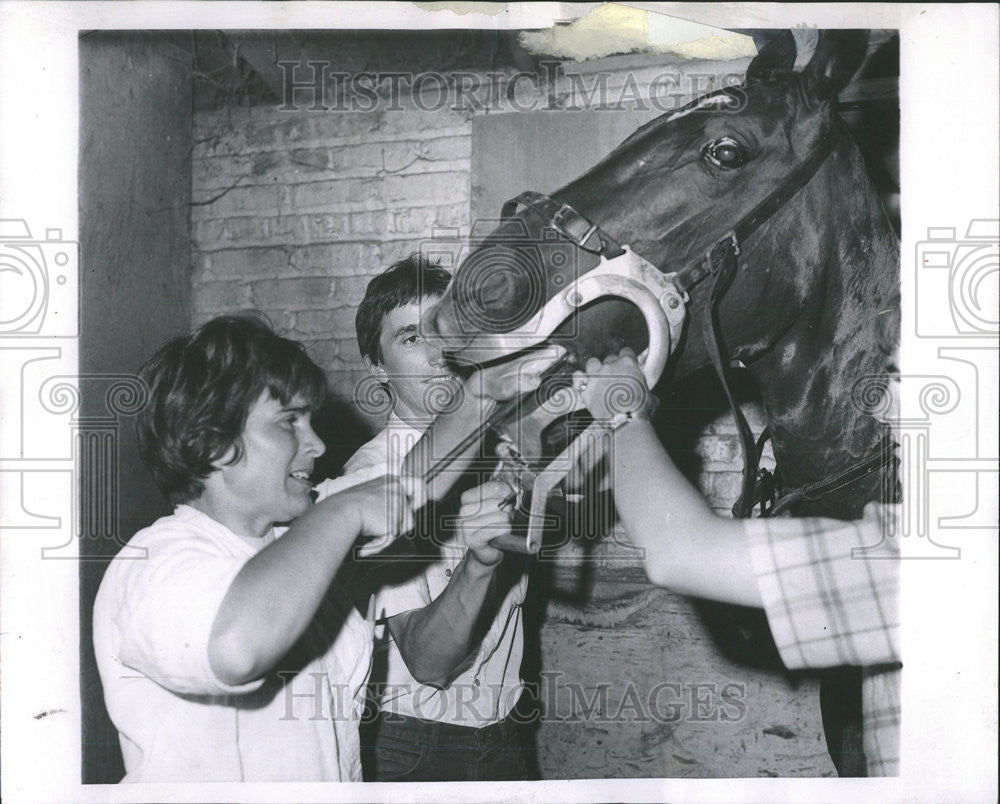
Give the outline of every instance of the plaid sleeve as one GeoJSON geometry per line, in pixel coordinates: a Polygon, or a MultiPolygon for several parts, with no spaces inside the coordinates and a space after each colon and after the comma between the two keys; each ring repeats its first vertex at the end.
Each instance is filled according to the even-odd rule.
{"type": "Polygon", "coordinates": [[[898,576],[899,572],[898,529],[892,530],[896,507],[873,504],[866,507],[863,519],[851,523],[825,519],[754,519],[745,521],[753,567],[770,627],[784,664],[790,669],[820,668],[844,665],[867,666],[900,662],[898,631],[898,576]]]}

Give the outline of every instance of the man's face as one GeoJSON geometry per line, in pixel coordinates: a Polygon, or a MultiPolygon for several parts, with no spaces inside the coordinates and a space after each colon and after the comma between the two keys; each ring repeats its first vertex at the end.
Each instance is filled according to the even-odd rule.
{"type": "Polygon", "coordinates": [[[383,319],[380,338],[382,360],[380,364],[366,363],[372,375],[387,383],[393,395],[394,411],[403,421],[427,423],[450,404],[460,385],[459,381],[449,369],[440,349],[429,344],[420,333],[420,315],[439,300],[441,296],[431,295],[394,309],[383,319]]]}

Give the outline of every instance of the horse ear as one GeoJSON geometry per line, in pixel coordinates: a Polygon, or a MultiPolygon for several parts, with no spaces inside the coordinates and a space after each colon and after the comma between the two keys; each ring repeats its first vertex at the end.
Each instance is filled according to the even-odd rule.
{"type": "Polygon", "coordinates": [[[863,30],[820,30],[815,53],[804,70],[802,77],[803,87],[807,96],[817,101],[826,101],[832,99],[848,84],[863,62],[867,53],[868,32],[863,30]]]}
{"type": "MultiPolygon", "coordinates": [[[[792,70],[796,57],[796,47],[794,39],[790,30],[785,30],[767,39],[747,68],[745,81],[746,85],[766,80],[778,73],[786,73],[792,70]]],[[[755,41],[759,38],[755,35],[755,41]]]]}

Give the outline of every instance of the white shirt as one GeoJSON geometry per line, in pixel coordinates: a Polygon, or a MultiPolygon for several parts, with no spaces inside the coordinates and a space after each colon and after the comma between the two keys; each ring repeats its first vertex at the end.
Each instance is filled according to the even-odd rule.
{"type": "MultiPolygon", "coordinates": [[[[521,606],[527,589],[527,573],[521,573],[503,600],[469,667],[445,691],[422,685],[411,676],[391,635],[385,634],[388,652],[385,685],[376,691],[381,711],[478,728],[503,719],[513,707],[524,689],[520,674],[523,646],[521,606]]],[[[385,429],[358,450],[345,466],[343,476],[320,484],[317,488],[321,498],[370,479],[399,472],[405,457],[423,434],[392,413],[385,429]]],[[[444,544],[441,558],[404,583],[384,587],[375,595],[375,614],[379,619],[426,606],[443,592],[466,551],[464,546],[444,544]]]]}
{"type": "Polygon", "coordinates": [[[256,542],[242,538],[197,509],[182,505],[130,539],[130,550],[113,559],[100,586],[94,609],[94,645],[108,712],[119,734],[128,781],[362,781],[358,729],[372,653],[373,629],[336,589],[323,609],[326,627],[313,622],[300,642],[306,652],[298,670],[285,660],[263,678],[238,686],[225,685],[212,672],[208,658],[209,635],[218,609],[237,573],[274,535],[256,542]],[[140,549],[146,558],[132,558],[140,549]]]}

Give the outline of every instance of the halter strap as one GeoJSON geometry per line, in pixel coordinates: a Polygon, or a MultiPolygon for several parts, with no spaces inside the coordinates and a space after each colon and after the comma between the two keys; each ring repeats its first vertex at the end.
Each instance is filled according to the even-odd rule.
{"type": "MultiPolygon", "coordinates": [[[[713,243],[702,256],[676,273],[675,282],[680,290],[687,292],[710,275],[715,274],[732,253],[740,254],[740,244],[788,202],[809,182],[832,151],[834,142],[832,127],[814,147],[804,161],[791,171],[777,188],[713,243]]],[[[570,205],[535,191],[524,191],[503,205],[501,213],[502,220],[506,220],[516,214],[519,206],[527,207],[543,218],[547,224],[583,250],[612,259],[625,251],[617,240],[570,205]]]]}
{"type": "Polygon", "coordinates": [[[894,459],[895,443],[890,432],[885,434],[875,446],[874,453],[852,464],[845,469],[820,481],[807,484],[799,488],[783,491],[777,501],[765,516],[776,516],[801,501],[812,501],[817,500],[828,494],[854,484],[867,477],[876,471],[891,465],[894,459]]]}
{"type": "Polygon", "coordinates": [[[780,185],[712,245],[701,258],[678,272],[674,280],[682,291],[687,292],[704,279],[714,275],[707,314],[704,320],[704,339],[715,371],[724,391],[738,431],[744,464],[740,495],[733,507],[733,515],[737,518],[746,518],[750,516],[756,502],[759,471],[759,457],[752,432],[732,393],[729,382],[727,354],[718,317],[718,306],[737,273],[737,258],[741,252],[741,243],[797,194],[812,178],[831,152],[833,145],[832,127],[804,160],[785,179],[780,185]]]}
{"type": "Polygon", "coordinates": [[[832,151],[834,140],[832,126],[829,132],[813,147],[806,159],[795,168],[776,189],[709,247],[703,256],[677,272],[676,279],[679,288],[688,291],[708,276],[717,272],[727,258],[730,251],[739,254],[740,244],[788,202],[809,182],[832,151]]]}
{"type": "Polygon", "coordinates": [[[623,247],[615,239],[568,204],[557,201],[546,195],[535,191],[524,191],[503,205],[501,213],[502,220],[506,220],[515,214],[518,206],[525,206],[540,215],[550,227],[554,229],[580,248],[594,254],[599,254],[611,259],[624,253],[623,247]]]}

